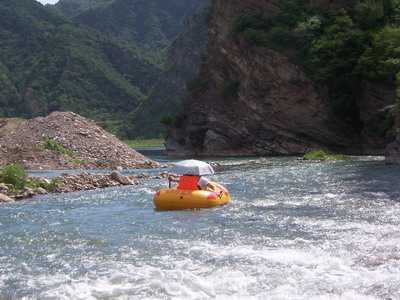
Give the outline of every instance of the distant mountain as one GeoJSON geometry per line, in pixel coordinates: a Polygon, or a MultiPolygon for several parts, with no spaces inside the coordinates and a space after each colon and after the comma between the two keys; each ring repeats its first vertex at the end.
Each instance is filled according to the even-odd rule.
{"type": "Polygon", "coordinates": [[[198,69],[199,55],[204,49],[195,39],[206,40],[205,35],[193,29],[193,36],[188,35],[194,25],[183,21],[207,4],[208,0],[61,0],[55,5],[42,5],[34,0],[0,0],[0,117],[22,117],[29,118],[44,115],[56,110],[73,111],[102,123],[104,127],[116,134],[127,137],[160,135],[162,128],[159,123],[164,114],[171,114],[163,108],[180,108],[180,103],[185,87],[185,80],[191,79],[186,69],[191,69],[191,75],[198,69]],[[144,119],[149,126],[142,126],[144,119]]]}
{"type": "Polygon", "coordinates": [[[164,72],[160,76],[148,97],[140,106],[138,110],[131,114],[130,120],[134,120],[134,126],[130,127],[129,135],[143,137],[151,137],[163,135],[168,124],[161,124],[171,122],[183,109],[183,99],[188,96],[188,88],[199,75],[200,67],[205,58],[207,53],[208,24],[209,6],[199,10],[195,15],[188,18],[185,22],[185,29],[172,44],[167,53],[167,59],[164,72]]]}
{"type": "Polygon", "coordinates": [[[127,112],[134,110],[143,100],[161,71],[159,65],[153,62],[152,58],[131,44],[118,42],[93,31],[85,29],[58,15],[53,13],[34,0],[0,1],[0,116],[10,116],[29,117],[47,114],[55,110],[71,110],[100,121],[104,121],[106,126],[116,132],[123,122],[127,112]]]}
{"type": "Polygon", "coordinates": [[[64,9],[74,6],[79,8],[72,18],[75,22],[101,32],[106,36],[116,38],[144,49],[148,53],[152,53],[164,67],[164,71],[160,73],[159,78],[152,87],[151,91],[137,109],[130,112],[124,125],[121,134],[131,137],[153,137],[162,135],[165,131],[165,127],[160,120],[176,115],[182,108],[182,99],[186,94],[186,84],[192,80],[198,75],[201,59],[205,54],[207,42],[207,21],[209,0],[68,0],[61,0],[57,5],[67,16],[72,14],[64,9]]]}
{"type": "Polygon", "coordinates": [[[78,15],[87,10],[95,9],[95,8],[99,7],[103,7],[113,2],[115,0],[60,0],[54,7],[60,11],[60,12],[69,17],[73,17],[78,15]]]}
{"type": "Polygon", "coordinates": [[[61,0],[56,6],[67,15],[73,15],[75,21],[113,37],[117,37],[126,41],[135,42],[139,47],[156,50],[160,50],[170,45],[173,40],[184,30],[184,19],[192,14],[201,6],[208,1],[205,0],[61,0]]]}

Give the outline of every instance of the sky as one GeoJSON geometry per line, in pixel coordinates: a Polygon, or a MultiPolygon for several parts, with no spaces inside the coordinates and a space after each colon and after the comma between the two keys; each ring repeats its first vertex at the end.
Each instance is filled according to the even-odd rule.
{"type": "Polygon", "coordinates": [[[58,0],[36,0],[42,3],[43,4],[53,4],[58,2],[58,0]]]}

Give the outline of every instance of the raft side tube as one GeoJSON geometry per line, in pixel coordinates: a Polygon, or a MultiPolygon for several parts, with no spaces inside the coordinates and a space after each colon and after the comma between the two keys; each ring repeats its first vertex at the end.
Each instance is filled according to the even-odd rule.
{"type": "Polygon", "coordinates": [[[156,210],[161,211],[182,210],[197,209],[212,208],[220,206],[227,204],[230,200],[230,195],[226,189],[219,185],[215,184],[216,191],[194,190],[163,189],[157,192],[154,198],[154,203],[156,210]]]}

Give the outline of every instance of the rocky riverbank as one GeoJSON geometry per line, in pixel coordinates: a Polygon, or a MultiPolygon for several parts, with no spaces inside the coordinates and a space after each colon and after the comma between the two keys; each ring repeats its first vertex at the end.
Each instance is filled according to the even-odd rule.
{"type": "Polygon", "coordinates": [[[116,171],[114,171],[109,174],[92,174],[88,173],[74,174],[66,174],[52,179],[44,178],[29,178],[26,180],[34,180],[37,186],[36,188],[26,187],[20,190],[15,190],[14,185],[8,184],[0,183],[0,203],[8,203],[31,198],[38,195],[42,195],[52,193],[66,193],[82,191],[86,191],[104,188],[122,186],[131,186],[138,185],[145,180],[154,179],[162,179],[168,177],[168,173],[164,172],[154,176],[146,174],[131,175],[126,176],[116,171]]]}
{"type": "Polygon", "coordinates": [[[46,117],[39,117],[31,120],[11,119],[0,119],[0,166],[16,163],[21,164],[24,168],[34,170],[77,169],[94,169],[99,168],[103,169],[128,168],[149,168],[158,166],[158,164],[135,151],[122,142],[118,138],[102,129],[94,122],[71,112],[54,112],[46,117]]]}

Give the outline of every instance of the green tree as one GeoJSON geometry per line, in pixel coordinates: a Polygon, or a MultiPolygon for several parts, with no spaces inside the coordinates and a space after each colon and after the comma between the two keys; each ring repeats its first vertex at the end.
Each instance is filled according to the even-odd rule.
{"type": "Polygon", "coordinates": [[[349,15],[343,14],[335,17],[324,30],[321,36],[312,41],[309,51],[309,58],[308,62],[313,71],[314,76],[319,80],[333,80],[345,74],[351,74],[356,66],[359,58],[363,51],[368,38],[367,34],[358,28],[349,15]]]}
{"type": "Polygon", "coordinates": [[[368,47],[360,58],[357,69],[358,73],[371,80],[381,80],[394,79],[396,74],[400,72],[400,28],[388,26],[375,34],[374,34],[371,45],[368,47]]]}

